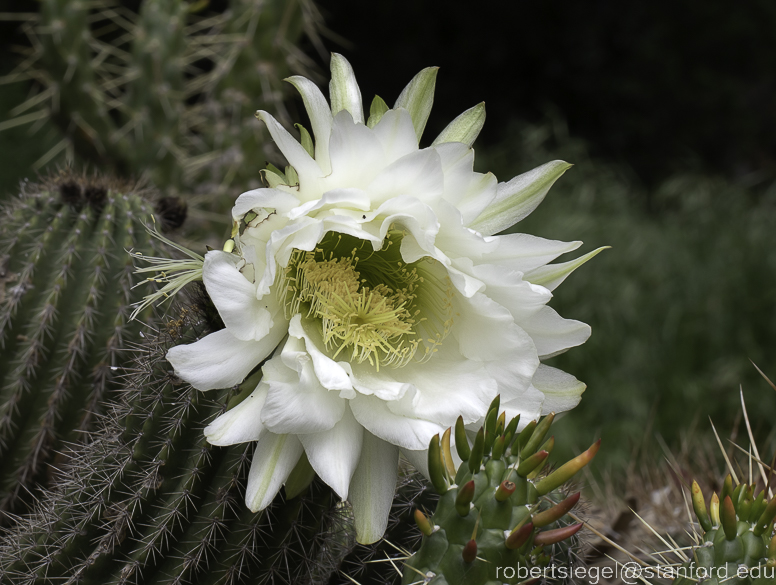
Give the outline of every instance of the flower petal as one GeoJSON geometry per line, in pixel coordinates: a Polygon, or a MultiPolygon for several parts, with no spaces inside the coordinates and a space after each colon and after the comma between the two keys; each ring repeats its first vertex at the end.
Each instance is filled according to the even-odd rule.
{"type": "Polygon", "coordinates": [[[273,139],[280,150],[286,158],[289,164],[294,167],[301,181],[314,181],[324,175],[321,169],[317,163],[294,137],[280,125],[272,115],[265,111],[259,110],[257,115],[266,125],[273,139]]]}
{"type": "Polygon", "coordinates": [[[303,434],[299,436],[306,452],[310,463],[321,479],[335,491],[342,500],[347,499],[350,484],[361,454],[364,429],[354,418],[348,407],[341,420],[330,430],[318,433],[303,434]]]}
{"type": "Polygon", "coordinates": [[[580,345],[588,339],[591,333],[590,326],[579,321],[563,318],[555,311],[549,307],[545,307],[529,319],[521,324],[522,328],[530,335],[534,342],[540,358],[545,359],[561,353],[571,347],[580,345]]]}
{"type": "Polygon", "coordinates": [[[585,254],[574,260],[562,263],[546,265],[531,271],[525,275],[526,280],[544,287],[549,290],[553,290],[563,282],[572,272],[602,251],[610,247],[604,246],[585,254]]]}
{"type": "Polygon", "coordinates": [[[542,201],[554,183],[571,165],[563,161],[553,161],[515,177],[507,183],[499,184],[498,191],[495,199],[487,209],[468,226],[486,235],[492,235],[512,226],[531,213],[542,201]]]}
{"type": "Polygon", "coordinates": [[[566,242],[547,239],[526,234],[517,233],[483,238],[485,243],[489,246],[487,250],[483,250],[482,261],[489,263],[507,266],[514,270],[527,273],[550,262],[562,254],[576,249],[583,243],[579,241],[566,242]],[[495,248],[490,244],[496,243],[495,248]]]}
{"type": "Polygon", "coordinates": [[[439,135],[431,145],[435,145],[452,142],[459,142],[471,147],[475,141],[484,125],[485,119],[485,102],[482,102],[467,110],[454,119],[439,135]]]}
{"type": "Polygon", "coordinates": [[[292,76],[285,80],[292,84],[299,92],[302,98],[309,117],[315,138],[315,159],[325,175],[331,172],[329,157],[329,143],[331,132],[333,116],[329,105],[319,88],[312,81],[300,76],[292,76]]]}
{"type": "Polygon", "coordinates": [[[256,286],[246,279],[237,268],[239,257],[222,251],[213,250],[206,254],[203,267],[203,280],[208,293],[224,323],[231,334],[242,341],[259,340],[268,335],[274,323],[273,314],[278,314],[278,304],[273,294],[259,301],[256,297],[256,286]]]}
{"type": "Polygon", "coordinates": [[[445,427],[429,421],[397,414],[388,409],[388,403],[373,396],[366,396],[359,394],[349,402],[352,411],[357,421],[373,434],[390,443],[408,449],[415,450],[427,448],[430,440],[435,434],[444,432],[445,427]]]}
{"type": "Polygon", "coordinates": [[[542,415],[546,415],[552,412],[560,412],[567,411],[575,407],[581,400],[581,396],[587,386],[578,380],[574,376],[555,368],[540,363],[533,380],[533,384],[545,397],[542,408],[542,415]]]}
{"type": "Polygon", "coordinates": [[[265,426],[275,433],[308,433],[325,431],[332,428],[342,417],[346,408],[346,403],[337,393],[329,391],[321,386],[313,370],[311,361],[301,341],[291,337],[287,341],[282,353],[265,364],[263,381],[269,385],[269,391],[261,413],[261,419],[265,426]],[[297,369],[288,366],[292,363],[297,369]]]}
{"type": "Polygon", "coordinates": [[[267,432],[259,441],[254,452],[246,488],[246,504],[252,512],[257,512],[267,507],[277,494],[280,488],[287,479],[303,452],[302,444],[295,435],[278,435],[267,432]]]}
{"type": "Polygon", "coordinates": [[[330,64],[331,73],[330,90],[331,111],[335,116],[342,110],[348,111],[356,123],[364,124],[362,97],[352,67],[345,57],[337,53],[332,53],[330,64]]]}
{"type": "Polygon", "coordinates": [[[386,528],[395,490],[398,471],[398,448],[374,436],[368,432],[364,432],[360,459],[351,483],[349,497],[353,508],[357,541],[362,544],[372,544],[382,537],[386,528]]]}
{"type": "Polygon", "coordinates": [[[387,111],[382,117],[380,121],[374,128],[374,134],[381,141],[385,154],[385,165],[390,164],[402,157],[418,150],[418,143],[411,117],[407,111],[403,109],[387,111]]]}
{"type": "Polygon", "coordinates": [[[433,104],[435,85],[438,67],[429,67],[420,71],[401,92],[394,105],[394,109],[403,108],[409,112],[416,132],[417,140],[419,142],[425,128],[433,104]]]}
{"type": "Polygon", "coordinates": [[[328,190],[341,187],[353,188],[365,188],[382,171],[386,164],[385,156],[382,145],[372,130],[362,124],[356,124],[348,111],[343,111],[335,116],[332,129],[330,144],[331,174],[324,180],[328,190]]]}
{"type": "Polygon", "coordinates": [[[261,382],[250,395],[237,405],[216,418],[204,429],[204,433],[209,443],[220,446],[224,446],[259,440],[267,429],[261,422],[261,413],[269,386],[261,382]]]}
{"type": "Polygon", "coordinates": [[[249,372],[270,354],[286,334],[285,323],[277,322],[268,335],[260,340],[243,341],[236,338],[226,329],[212,333],[192,344],[180,345],[171,348],[166,356],[178,376],[199,390],[205,390],[230,387],[243,381],[249,372]]]}
{"type": "Polygon", "coordinates": [[[261,188],[242,193],[237,199],[232,210],[232,216],[234,220],[239,221],[250,211],[265,209],[275,209],[280,213],[284,213],[295,207],[299,204],[299,200],[291,194],[279,189],[261,188]]]}

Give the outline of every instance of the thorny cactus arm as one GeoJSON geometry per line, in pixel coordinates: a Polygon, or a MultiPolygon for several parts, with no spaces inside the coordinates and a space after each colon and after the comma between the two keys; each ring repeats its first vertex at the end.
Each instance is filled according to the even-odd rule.
{"type": "Polygon", "coordinates": [[[331,491],[315,482],[292,499],[281,496],[261,514],[250,513],[243,501],[252,447],[244,445],[222,448],[209,446],[201,430],[208,421],[225,409],[237,389],[203,394],[177,378],[164,358],[167,349],[181,339],[193,339],[205,326],[198,311],[190,307],[157,338],[147,342],[124,386],[92,442],[75,452],[66,475],[53,492],[44,496],[35,513],[19,522],[0,543],[0,581],[32,585],[52,582],[166,584],[304,583],[317,559],[325,558],[326,529],[334,509],[331,491]]]}
{"type": "Polygon", "coordinates": [[[18,512],[20,503],[37,482],[45,482],[56,453],[62,451],[66,442],[82,441],[85,431],[95,426],[94,415],[117,388],[115,370],[125,359],[124,348],[139,339],[140,321],[130,322],[131,305],[141,299],[141,291],[132,289],[133,262],[126,250],[151,251],[155,244],[143,225],[152,219],[154,205],[130,189],[103,180],[64,173],[41,186],[26,186],[23,193],[4,207],[0,224],[0,382],[0,511],[18,512]]]}

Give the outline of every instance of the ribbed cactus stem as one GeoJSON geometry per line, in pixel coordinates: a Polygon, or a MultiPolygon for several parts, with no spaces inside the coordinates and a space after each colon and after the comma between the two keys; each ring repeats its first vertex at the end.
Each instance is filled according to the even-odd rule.
{"type": "Polygon", "coordinates": [[[95,426],[94,415],[100,413],[101,404],[116,387],[114,382],[126,343],[139,341],[141,323],[129,321],[132,303],[141,300],[141,291],[132,291],[132,261],[127,249],[152,251],[155,245],[141,223],[152,219],[153,205],[126,186],[112,185],[108,181],[64,173],[37,190],[32,187],[4,208],[0,236],[2,265],[5,275],[5,292],[0,308],[0,470],[0,511],[16,511],[19,495],[28,492],[36,482],[46,482],[46,471],[54,462],[55,453],[62,452],[64,443],[83,440],[83,432],[95,426]]]}
{"type": "Polygon", "coordinates": [[[52,582],[130,584],[205,584],[253,582],[301,583],[312,574],[314,560],[333,547],[323,544],[335,512],[332,491],[315,483],[294,499],[279,496],[267,510],[252,514],[245,504],[245,484],[251,462],[252,446],[213,447],[204,439],[203,427],[226,408],[234,391],[215,391],[206,395],[177,379],[164,356],[171,345],[194,340],[206,325],[200,312],[190,307],[167,326],[159,339],[148,340],[121,392],[93,441],[73,451],[69,467],[55,491],[43,498],[35,513],[19,523],[0,544],[0,580],[31,585],[52,582]]]}

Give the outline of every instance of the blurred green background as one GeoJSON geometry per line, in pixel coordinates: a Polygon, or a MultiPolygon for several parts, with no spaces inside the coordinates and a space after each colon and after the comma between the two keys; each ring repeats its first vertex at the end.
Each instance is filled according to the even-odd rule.
{"type": "MultiPolygon", "coordinates": [[[[658,434],[672,447],[688,432],[708,433],[710,415],[720,429],[732,428],[739,408],[738,387],[744,386],[753,426],[765,437],[776,414],[776,394],[763,382],[750,360],[776,379],[776,182],[776,55],[772,41],[776,23],[776,4],[768,0],[735,3],[719,0],[636,1],[625,4],[613,0],[565,1],[422,2],[403,0],[360,2],[349,0],[181,3],[154,1],[160,11],[185,9],[185,23],[178,28],[166,22],[154,32],[160,39],[203,36],[209,29],[201,23],[235,13],[225,28],[253,38],[252,53],[240,53],[222,76],[198,93],[191,81],[219,69],[233,45],[221,37],[200,45],[217,47],[208,53],[167,48],[182,90],[176,102],[181,122],[171,130],[182,155],[171,158],[162,153],[114,164],[77,145],[84,135],[57,117],[14,127],[0,132],[0,194],[11,195],[21,180],[75,155],[77,164],[140,175],[140,165],[172,165],[172,169],[147,174],[165,192],[188,197],[196,229],[214,234],[223,228],[211,215],[255,183],[266,158],[280,164],[251,114],[256,108],[269,108],[287,122],[300,119],[301,103],[283,91],[279,79],[294,72],[325,78],[327,51],[341,52],[353,63],[365,100],[377,93],[391,104],[410,77],[424,66],[440,65],[435,107],[426,131],[427,143],[459,112],[485,100],[489,118],[477,144],[477,170],[492,170],[502,181],[557,157],[574,163],[537,211],[517,229],[554,239],[584,240],[583,251],[613,246],[567,279],[551,304],[564,316],[591,323],[594,336],[584,345],[552,360],[588,384],[581,406],[565,416],[563,441],[568,451],[580,449],[600,434],[607,445],[600,456],[612,464],[626,463],[635,449],[658,434]],[[212,107],[194,124],[185,115],[204,102],[212,107]],[[39,163],[63,140],[68,144],[45,165],[39,163]],[[256,9],[262,14],[253,30],[245,24],[256,9]]],[[[104,45],[115,42],[140,61],[147,40],[128,24],[120,35],[113,20],[93,18],[95,12],[108,9],[140,24],[147,1],[101,3],[84,27],[104,45]]],[[[31,49],[19,15],[66,2],[13,0],[4,3],[2,75],[7,76],[31,49]]],[[[11,119],[13,108],[50,85],[38,78],[0,86],[0,124],[11,119]]],[[[105,120],[121,129],[141,89],[155,95],[153,60],[144,84],[126,81],[129,97],[119,92],[105,120]]],[[[156,148],[153,135],[142,135],[129,150],[156,148]]],[[[86,45],[84,63],[95,67],[96,44],[86,45]]],[[[69,22],[62,11],[56,22],[69,22]]]]}

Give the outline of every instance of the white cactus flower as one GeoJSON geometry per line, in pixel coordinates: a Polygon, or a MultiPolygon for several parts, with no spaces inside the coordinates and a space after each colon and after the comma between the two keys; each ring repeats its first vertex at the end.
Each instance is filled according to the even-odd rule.
{"type": "Polygon", "coordinates": [[[393,497],[400,451],[423,470],[429,439],[463,417],[466,424],[480,422],[497,393],[509,418],[521,413],[524,424],[548,412],[568,410],[577,404],[585,386],[569,374],[541,364],[541,360],[584,342],[591,332],[585,323],[564,319],[547,306],[553,287],[598,251],[564,264],[547,263],[580,245],[519,234],[493,236],[528,215],[542,200],[553,182],[571,165],[556,160],[502,184],[491,174],[474,173],[472,144],[484,122],[484,105],[476,106],[455,119],[427,149],[418,145],[432,105],[436,68],[423,69],[402,92],[392,110],[376,97],[365,123],[360,92],[349,62],[335,53],[331,62],[330,105],[312,81],[296,76],[288,80],[302,94],[315,140],[301,127],[301,144],[267,112],[257,112],[289,163],[285,173],[273,168],[265,173],[270,187],[242,193],[233,209],[235,247],[206,253],[203,269],[203,282],[226,327],[191,344],[174,347],[167,355],[177,374],[201,391],[240,384],[262,361],[262,379],[252,394],[205,429],[209,441],[219,446],[258,440],[247,487],[246,503],[253,511],[267,507],[304,454],[321,479],[353,506],[358,540],[368,544],[382,537],[393,497]]]}

